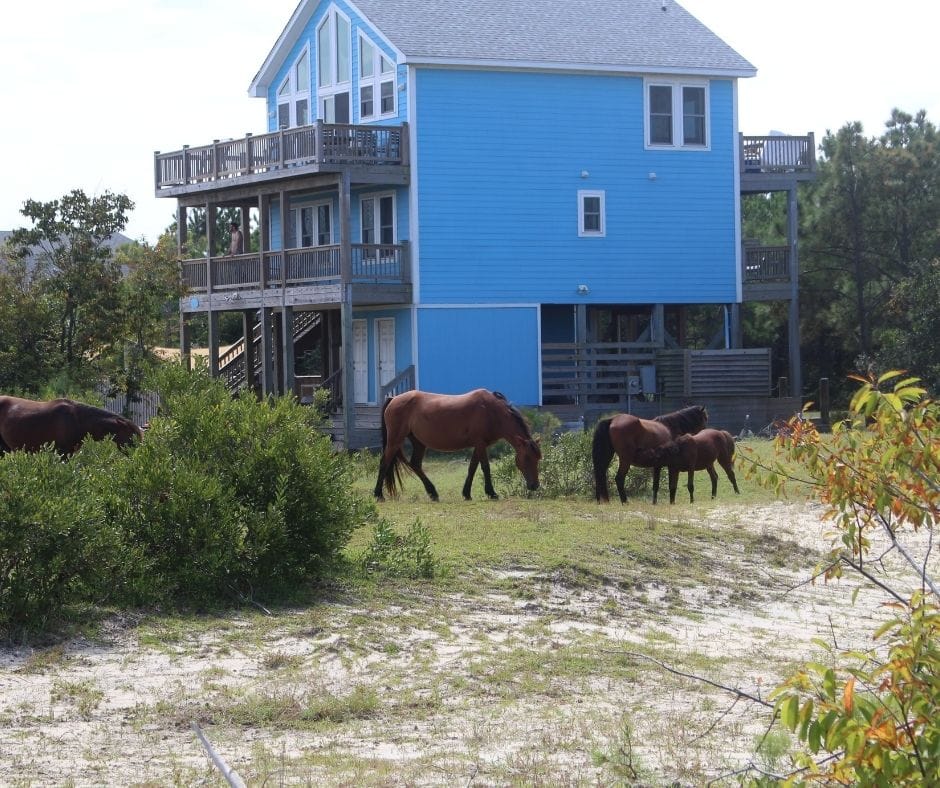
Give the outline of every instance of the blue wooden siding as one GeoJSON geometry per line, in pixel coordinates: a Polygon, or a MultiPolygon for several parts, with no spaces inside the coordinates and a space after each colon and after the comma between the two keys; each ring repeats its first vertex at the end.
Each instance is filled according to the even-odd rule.
{"type": "MultiPolygon", "coordinates": [[[[359,84],[359,63],[358,36],[360,29],[372,43],[381,50],[392,63],[396,63],[396,56],[384,41],[356,12],[343,2],[325,2],[320,4],[309,20],[299,38],[278,68],[276,77],[267,90],[267,131],[277,131],[277,91],[305,46],[309,46],[310,62],[310,117],[312,123],[318,116],[316,30],[331,7],[335,5],[350,20],[351,32],[351,122],[359,123],[359,104],[358,100],[359,84]]],[[[407,66],[396,65],[397,118],[387,118],[377,122],[381,125],[391,125],[403,122],[407,119],[407,90],[399,90],[399,85],[404,86],[407,80],[407,66]]]]}
{"type": "Polygon", "coordinates": [[[421,68],[416,76],[418,210],[420,223],[420,303],[516,302],[567,303],[703,303],[736,301],[733,94],[731,80],[710,81],[710,150],[646,150],[644,142],[643,78],[623,76],[514,73],[421,68]],[[604,190],[606,199],[606,238],[578,238],[578,190],[604,190]],[[576,295],[579,283],[590,287],[587,296],[576,295]]]}
{"type": "Polygon", "coordinates": [[[395,349],[396,375],[403,371],[413,363],[412,340],[412,314],[410,308],[400,309],[358,311],[354,310],[353,319],[366,319],[368,346],[368,399],[376,403],[379,394],[377,382],[377,350],[378,334],[375,320],[382,318],[395,318],[395,349]]]}
{"type": "Polygon", "coordinates": [[[462,308],[417,308],[419,385],[422,390],[444,393],[460,393],[481,387],[502,392],[517,405],[539,405],[539,353],[538,308],[525,306],[500,308],[479,306],[462,308]]]}

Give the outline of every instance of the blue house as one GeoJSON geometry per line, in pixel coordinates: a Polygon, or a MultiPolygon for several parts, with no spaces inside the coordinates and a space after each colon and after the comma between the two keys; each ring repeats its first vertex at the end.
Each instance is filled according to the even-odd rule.
{"type": "MultiPolygon", "coordinates": [[[[357,405],[380,404],[386,396],[412,387],[451,394],[482,386],[500,390],[518,404],[601,410],[715,396],[732,391],[756,413],[771,393],[769,351],[741,348],[740,305],[749,298],[785,298],[796,315],[796,183],[814,175],[813,139],[809,137],[743,137],[737,127],[737,80],[755,75],[755,68],[673,0],[608,0],[584,5],[545,0],[478,0],[471,7],[442,0],[302,0],[252,81],[248,92],[265,101],[266,132],[155,155],[155,193],[178,200],[181,257],[187,257],[187,210],[205,210],[209,253],[181,263],[189,293],[181,302],[183,351],[188,353],[187,320],[199,312],[208,314],[211,370],[237,385],[304,395],[312,386],[327,386],[352,436],[357,405]],[[778,249],[743,243],[740,219],[741,194],[777,190],[789,191],[793,243],[778,249]],[[258,248],[234,255],[220,247],[215,218],[222,209],[258,231],[258,248]],[[684,329],[690,307],[715,313],[716,327],[713,350],[688,351],[684,329]],[[244,339],[220,355],[218,315],[233,310],[243,316],[244,339]],[[317,359],[312,374],[297,374],[300,357],[317,359]]],[[[790,378],[796,396],[800,392],[798,338],[791,330],[790,378]]]]}

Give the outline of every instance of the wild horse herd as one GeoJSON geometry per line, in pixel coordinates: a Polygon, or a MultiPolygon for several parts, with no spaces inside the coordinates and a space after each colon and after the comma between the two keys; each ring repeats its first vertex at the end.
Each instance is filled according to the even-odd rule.
{"type": "MultiPolygon", "coordinates": [[[[530,491],[539,488],[538,468],[542,453],[523,415],[501,393],[478,389],[465,394],[449,395],[410,391],[386,400],[382,414],[382,449],[374,497],[383,500],[383,491],[394,496],[400,490],[402,467],[419,476],[431,500],[438,500],[437,490],[421,467],[428,448],[443,452],[473,450],[463,490],[463,498],[470,500],[472,483],[478,466],[483,470],[485,495],[497,499],[491,476],[487,447],[503,438],[515,449],[515,462],[530,491]],[[410,459],[404,456],[405,439],[413,446],[410,459]]],[[[615,478],[621,502],[626,503],[625,479],[630,466],[653,469],[653,503],[657,500],[662,467],[668,468],[670,500],[674,504],[679,473],[687,472],[690,501],[694,500],[693,472],[707,470],[712,486],[712,497],[716,496],[718,476],[714,468],[716,461],[725,471],[736,493],[738,489],[733,467],[734,439],[727,431],[706,428],[708,416],[705,407],[696,405],[649,420],[626,413],[599,421],[594,432],[592,452],[596,501],[609,502],[607,472],[615,453],[620,461],[615,478]]],[[[66,399],[39,401],[0,395],[0,455],[15,450],[35,451],[50,443],[65,458],[74,453],[88,436],[95,440],[110,438],[123,447],[143,437],[143,430],[128,419],[96,407],[66,399]]]]}

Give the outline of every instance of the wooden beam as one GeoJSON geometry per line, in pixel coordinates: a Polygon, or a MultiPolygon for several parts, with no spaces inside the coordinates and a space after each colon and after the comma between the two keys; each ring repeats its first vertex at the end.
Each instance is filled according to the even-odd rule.
{"type": "Polygon", "coordinates": [[[281,312],[282,336],[282,393],[289,396],[295,392],[295,354],[293,330],[293,321],[294,311],[292,306],[283,306],[281,312]]]}
{"type": "Polygon", "coordinates": [[[272,327],[271,308],[262,307],[260,311],[261,353],[261,387],[263,396],[275,393],[275,386],[273,366],[272,327]]]}
{"type": "Polygon", "coordinates": [[[250,391],[255,392],[255,353],[253,332],[254,334],[255,310],[244,310],[242,313],[242,322],[244,341],[244,348],[243,359],[245,374],[246,385],[250,391]]]}
{"type": "Polygon", "coordinates": [[[352,329],[353,323],[353,305],[351,279],[351,191],[349,173],[345,172],[338,178],[340,219],[341,277],[343,294],[341,311],[343,418],[345,434],[345,446],[348,452],[352,447],[352,440],[355,424],[355,390],[354,386],[352,329]]]}

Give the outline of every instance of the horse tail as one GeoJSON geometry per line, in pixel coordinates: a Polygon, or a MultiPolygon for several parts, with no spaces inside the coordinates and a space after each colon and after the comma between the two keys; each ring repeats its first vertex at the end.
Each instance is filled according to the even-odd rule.
{"type": "Polygon", "coordinates": [[[598,502],[609,500],[609,491],[607,473],[610,464],[613,457],[614,451],[610,436],[610,429],[612,418],[607,418],[599,421],[595,429],[592,445],[592,454],[595,483],[595,497],[598,502]]]}
{"type": "MultiPolygon", "coordinates": [[[[384,483],[385,490],[390,497],[395,497],[402,486],[402,474],[401,470],[402,464],[406,460],[400,447],[389,461],[385,470],[384,483]]],[[[388,396],[383,406],[381,418],[382,452],[380,462],[384,462],[388,443],[388,428],[386,420],[386,411],[394,398],[388,396]]]]}
{"type": "Polygon", "coordinates": [[[728,452],[729,461],[733,466],[733,462],[735,451],[735,440],[732,434],[726,431],[722,431],[722,436],[726,444],[728,452]]]}

